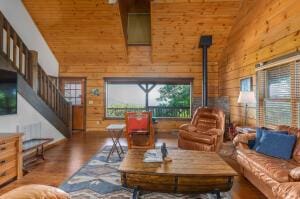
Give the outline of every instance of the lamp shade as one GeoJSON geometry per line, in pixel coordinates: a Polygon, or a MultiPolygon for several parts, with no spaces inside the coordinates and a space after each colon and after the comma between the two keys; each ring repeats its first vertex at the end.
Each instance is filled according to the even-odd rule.
{"type": "Polygon", "coordinates": [[[252,103],[256,103],[256,99],[253,91],[241,91],[239,95],[238,102],[239,103],[249,104],[252,103]]]}

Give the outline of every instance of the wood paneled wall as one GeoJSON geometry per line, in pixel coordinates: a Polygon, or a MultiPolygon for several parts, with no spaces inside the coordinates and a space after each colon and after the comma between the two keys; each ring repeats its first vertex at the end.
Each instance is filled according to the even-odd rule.
{"type": "MultiPolygon", "coordinates": [[[[145,46],[130,46],[128,49],[128,63],[110,64],[104,64],[100,65],[96,64],[71,65],[61,65],[60,70],[60,75],[71,77],[82,76],[87,77],[87,130],[90,131],[103,130],[108,124],[121,122],[114,120],[105,120],[104,115],[104,88],[105,84],[103,78],[106,77],[190,77],[194,78],[193,89],[193,96],[201,96],[201,90],[202,86],[201,77],[201,65],[198,63],[160,63],[152,63],[151,58],[151,47],[145,46]],[[100,88],[100,97],[91,96],[91,88],[100,88]]],[[[209,62],[209,96],[218,96],[218,64],[215,62],[209,62]]],[[[173,121],[161,120],[158,125],[159,131],[169,131],[176,128],[185,121],[173,121]]]]}
{"type": "MultiPolygon", "coordinates": [[[[240,79],[249,76],[254,76],[254,89],[255,87],[255,64],[292,52],[299,51],[300,43],[300,5],[299,0],[244,0],[237,22],[233,27],[229,37],[226,49],[220,61],[219,76],[219,94],[221,95],[230,96],[231,118],[234,121],[241,123],[244,116],[244,111],[243,106],[237,103],[239,92],[240,79]]],[[[249,109],[248,118],[249,123],[255,125],[255,106],[249,109]]]]}
{"type": "Polygon", "coordinates": [[[201,35],[213,35],[213,45],[209,48],[208,59],[212,61],[217,61],[219,60],[227,42],[227,38],[236,19],[240,6],[240,1],[235,0],[207,1],[184,1],[170,1],[176,3],[161,3],[165,1],[153,1],[151,4],[152,47],[152,58],[154,62],[201,62],[201,49],[199,49],[199,39],[201,35]]]}
{"type": "MultiPolygon", "coordinates": [[[[208,66],[209,74],[209,96],[218,96],[219,89],[218,72],[218,63],[233,24],[237,16],[240,6],[240,0],[214,0],[172,1],[168,2],[156,1],[151,1],[152,39],[152,47],[143,46],[126,48],[119,6],[115,5],[108,5],[106,0],[75,0],[55,0],[46,2],[45,0],[22,0],[59,61],[60,65],[60,76],[77,77],[87,77],[87,131],[103,130],[110,123],[119,121],[104,120],[104,84],[103,77],[194,77],[193,96],[197,97],[201,95],[202,84],[201,79],[201,51],[198,47],[199,39],[202,34],[212,34],[214,39],[213,45],[209,50],[209,62],[208,66]],[[99,97],[95,97],[90,94],[91,88],[100,88],[101,93],[99,97]]],[[[159,131],[167,131],[178,128],[182,121],[159,121],[159,131]]]]}

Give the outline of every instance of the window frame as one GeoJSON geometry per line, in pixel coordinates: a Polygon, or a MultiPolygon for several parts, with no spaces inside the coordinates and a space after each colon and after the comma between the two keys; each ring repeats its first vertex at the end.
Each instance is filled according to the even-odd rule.
{"type": "Polygon", "coordinates": [[[300,97],[296,88],[300,83],[300,74],[297,74],[296,70],[300,71],[299,66],[300,68],[300,53],[293,53],[291,54],[282,56],[269,61],[262,64],[258,64],[256,67],[257,85],[256,91],[257,97],[257,105],[256,109],[257,113],[257,126],[263,126],[273,128],[278,124],[267,124],[266,115],[266,104],[269,100],[269,102],[279,102],[288,103],[290,106],[290,117],[289,126],[295,127],[299,128],[300,126],[299,116],[300,110],[299,111],[300,105],[300,97]],[[269,88],[269,84],[268,71],[269,71],[278,67],[285,67],[285,66],[289,67],[290,83],[289,87],[290,91],[290,95],[288,98],[282,97],[270,97],[269,88]]]}
{"type": "Polygon", "coordinates": [[[108,117],[107,114],[107,106],[108,102],[107,95],[108,84],[146,84],[144,83],[151,84],[173,84],[175,85],[186,84],[190,85],[190,117],[188,118],[168,117],[157,117],[154,119],[159,120],[168,120],[185,121],[189,121],[192,117],[192,113],[193,105],[192,107],[193,99],[193,82],[194,78],[162,78],[142,77],[133,77],[135,78],[129,77],[105,77],[103,78],[104,82],[104,98],[103,96],[104,102],[104,119],[107,120],[124,120],[124,117],[108,117]]]}
{"type": "Polygon", "coordinates": [[[65,77],[61,77],[60,80],[60,89],[61,93],[66,100],[67,101],[73,106],[83,106],[85,103],[85,78],[81,78],[73,77],[75,78],[65,77]],[[75,96],[78,90],[82,91],[80,97],[74,96],[76,97],[70,96],[72,97],[68,96],[67,98],[66,94],[66,90],[73,91],[75,91],[75,96]],[[79,83],[81,86],[81,88],[79,90],[77,87],[74,89],[66,89],[65,86],[67,84],[74,84],[77,86],[79,83]],[[80,104],[78,104],[76,103],[77,101],[76,99],[80,99],[80,104]],[[73,104],[71,99],[75,99],[75,100],[75,104],[73,104]]]}
{"type": "MultiPolygon", "coordinates": [[[[149,13],[143,13],[145,12],[140,13],[136,12],[138,13],[128,13],[127,16],[127,28],[126,32],[127,36],[126,44],[129,46],[151,46],[152,39],[151,36],[151,14],[149,13]],[[145,26],[148,25],[147,29],[148,31],[143,32],[146,33],[150,34],[148,40],[149,38],[149,42],[145,41],[141,42],[136,42],[130,41],[130,31],[131,25],[133,18],[133,16],[147,16],[149,21],[149,23],[144,24],[145,26]]],[[[147,40],[146,38],[145,40],[147,40]]]]}

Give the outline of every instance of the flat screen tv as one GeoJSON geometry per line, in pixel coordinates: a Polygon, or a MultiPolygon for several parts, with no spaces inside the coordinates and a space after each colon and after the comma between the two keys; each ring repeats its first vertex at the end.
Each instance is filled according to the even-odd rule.
{"type": "Polygon", "coordinates": [[[0,69],[0,115],[5,115],[16,114],[17,112],[17,74],[14,72],[12,72],[0,69]]]}

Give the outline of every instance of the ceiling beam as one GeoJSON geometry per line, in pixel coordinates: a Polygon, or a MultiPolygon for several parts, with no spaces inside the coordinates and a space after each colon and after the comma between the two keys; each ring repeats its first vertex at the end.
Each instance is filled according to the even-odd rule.
{"type": "Polygon", "coordinates": [[[239,2],[243,0],[150,0],[154,3],[194,3],[209,2],[239,2]]]}

